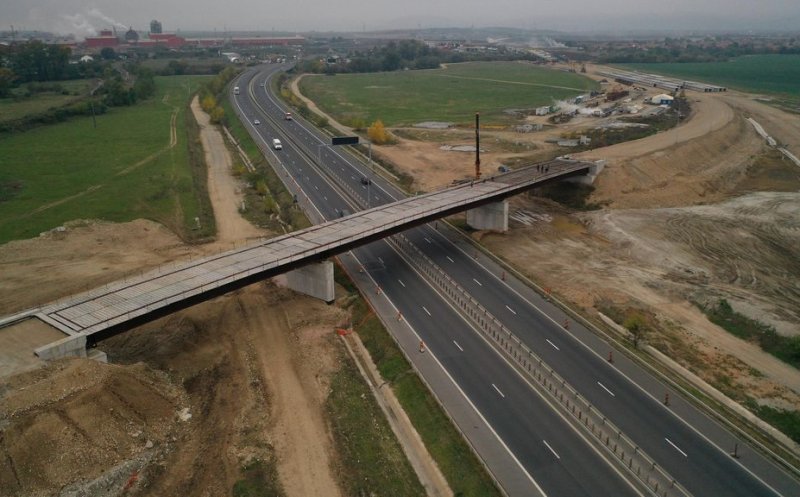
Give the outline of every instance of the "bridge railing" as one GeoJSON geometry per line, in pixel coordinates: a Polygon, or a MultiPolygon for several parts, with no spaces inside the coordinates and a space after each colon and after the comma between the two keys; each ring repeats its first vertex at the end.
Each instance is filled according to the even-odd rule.
{"type": "Polygon", "coordinates": [[[570,385],[441,268],[403,234],[392,236],[392,243],[401,250],[408,260],[476,325],[480,331],[498,347],[537,386],[537,390],[543,393],[565,412],[571,420],[572,424],[591,436],[596,446],[613,459],[630,475],[640,482],[653,494],[664,497],[687,497],[692,495],[674,479],[593,405],[584,398],[570,385]]]}

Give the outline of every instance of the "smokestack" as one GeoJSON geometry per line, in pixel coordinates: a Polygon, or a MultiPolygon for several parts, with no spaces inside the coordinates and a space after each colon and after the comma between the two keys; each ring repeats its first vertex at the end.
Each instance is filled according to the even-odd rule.
{"type": "Polygon", "coordinates": [[[481,175],[480,168],[480,146],[479,123],[479,114],[480,113],[476,112],[475,117],[475,135],[476,149],[475,172],[475,178],[479,180],[481,175]]]}

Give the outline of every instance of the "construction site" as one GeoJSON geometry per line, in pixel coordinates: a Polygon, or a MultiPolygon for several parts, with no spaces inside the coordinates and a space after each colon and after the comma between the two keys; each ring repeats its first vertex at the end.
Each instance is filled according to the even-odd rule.
{"type": "MultiPolygon", "coordinates": [[[[783,411],[800,410],[800,374],[795,368],[710,322],[701,309],[725,299],[739,313],[774,327],[781,336],[800,337],[800,297],[793,284],[800,274],[800,165],[792,151],[800,150],[800,117],[766,105],[755,96],[712,85],[699,86],[588,65],[586,75],[601,83],[605,91],[527,115],[523,129],[484,130],[481,151],[485,171],[547,160],[559,156],[607,164],[582,202],[596,209],[568,207],[536,191],[511,199],[509,231],[467,230],[473,240],[591,320],[627,339],[622,323],[631,313],[643,316],[648,328],[643,344],[728,397],[755,410],[762,406],[783,411]],[[595,148],[599,129],[637,128],[621,116],[658,116],[671,108],[664,89],[687,101],[689,109],[670,127],[643,138],[595,148]]],[[[87,359],[66,359],[45,363],[26,353],[57,338],[51,329],[29,325],[0,333],[0,450],[7,464],[0,465],[0,494],[12,496],[247,495],[248,481],[275,482],[260,495],[347,495],[358,487],[347,475],[352,465],[338,440],[330,399],[341,388],[342,374],[382,381],[357,335],[336,335],[335,330],[351,326],[353,293],[337,283],[332,305],[290,291],[280,276],[216,298],[103,341],[108,364],[87,359]]],[[[9,315],[169,264],[204,257],[246,242],[278,235],[249,224],[238,213],[246,186],[231,174],[233,159],[221,136],[194,100],[193,113],[203,129],[211,197],[218,229],[217,240],[206,245],[188,245],[159,223],[143,220],[120,224],[81,219],[32,239],[0,245],[0,307],[9,315]]],[[[428,127],[396,129],[397,144],[373,147],[372,154],[413,178],[413,191],[432,191],[473,175],[472,136],[462,129],[428,127]]],[[[432,460],[419,443],[388,389],[364,389],[359,399],[376,395],[383,410],[368,406],[391,463],[417,478],[408,495],[453,495],[432,460]]],[[[450,219],[463,227],[463,214],[450,219]]],[[[327,115],[333,126],[351,131],[327,115]]],[[[797,441],[785,440],[799,454],[797,441]]]]}

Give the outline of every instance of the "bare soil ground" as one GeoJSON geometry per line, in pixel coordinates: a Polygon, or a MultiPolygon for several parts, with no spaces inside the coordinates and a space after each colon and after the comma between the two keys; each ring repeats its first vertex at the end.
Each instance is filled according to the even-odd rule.
{"type": "MultiPolygon", "coordinates": [[[[740,93],[702,94],[687,92],[693,111],[678,127],[643,139],[577,154],[580,159],[605,159],[608,163],[589,200],[605,206],[604,210],[586,213],[569,212],[551,202],[520,197],[513,201],[512,209],[531,216],[527,223],[512,221],[508,234],[475,233],[484,244],[532,278],[592,314],[606,306],[643,309],[656,317],[657,330],[647,339],[711,383],[741,400],[746,397],[786,409],[800,409],[800,372],[710,323],[692,302],[714,302],[721,297],[729,300],[737,311],[774,326],[781,334],[800,334],[800,296],[794,282],[800,279],[798,215],[800,211],[800,169],[769,150],[745,119],[750,116],[763,125],[770,134],[794,151],[800,150],[800,118],[756,101],[754,96],[740,93]]],[[[441,145],[471,144],[471,140],[456,132],[451,141],[444,131],[429,141],[400,140],[398,145],[373,148],[415,179],[415,188],[429,190],[474,173],[474,155],[440,150],[441,145]]],[[[542,159],[558,154],[542,143],[546,138],[592,125],[589,118],[562,127],[524,135],[500,131],[482,132],[488,151],[481,156],[486,172],[515,153],[490,148],[508,149],[508,144],[533,143],[542,159]]]]}
{"type": "MultiPolygon", "coordinates": [[[[342,357],[343,350],[331,331],[343,320],[341,310],[267,285],[259,285],[193,308],[102,343],[115,366],[85,360],[64,361],[32,372],[1,380],[0,392],[4,393],[0,418],[4,433],[0,447],[5,462],[0,471],[0,495],[52,495],[73,488],[94,495],[228,495],[239,478],[260,461],[274,461],[279,475],[263,475],[288,496],[341,495],[333,469],[331,439],[323,412],[328,379],[342,357]]],[[[237,187],[224,155],[208,155],[210,184],[214,184],[214,205],[221,237],[215,244],[188,247],[161,225],[141,220],[123,224],[83,221],[70,224],[64,232],[51,232],[36,239],[12,242],[0,247],[0,306],[8,313],[39,305],[162,264],[215,252],[238,240],[263,234],[237,216],[237,187]]],[[[3,343],[19,341],[32,346],[30,329],[0,334],[3,343]]],[[[221,143],[215,129],[205,127],[203,141],[218,152],[221,143]]],[[[39,341],[53,338],[51,330],[35,330],[39,341]]],[[[28,368],[40,366],[27,348],[28,368]]]]}
{"type": "MultiPolygon", "coordinates": [[[[348,320],[343,310],[265,282],[221,297],[107,340],[100,344],[113,366],[79,358],[43,365],[30,354],[33,347],[57,337],[58,333],[32,319],[16,327],[0,329],[0,360],[17,371],[38,368],[15,376],[0,368],[0,431],[0,495],[19,496],[59,495],[116,495],[201,496],[231,495],[233,489],[259,488],[264,494],[294,497],[313,495],[342,496],[341,479],[325,404],[331,380],[346,359],[346,348],[332,331],[348,320]],[[10,350],[27,354],[8,355],[10,350]]],[[[218,229],[218,241],[202,246],[188,246],[160,224],[142,220],[121,224],[80,220],[36,239],[11,242],[0,247],[0,307],[8,314],[60,298],[163,264],[213,253],[248,238],[270,235],[244,222],[236,210],[241,200],[238,181],[230,173],[231,162],[218,131],[207,123],[194,101],[193,110],[200,124],[209,167],[209,183],[218,229]]],[[[418,456],[435,469],[426,453],[418,456]]]]}

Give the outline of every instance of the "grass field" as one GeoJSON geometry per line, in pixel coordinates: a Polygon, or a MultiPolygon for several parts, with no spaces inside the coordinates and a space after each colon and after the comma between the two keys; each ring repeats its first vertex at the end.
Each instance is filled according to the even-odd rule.
{"type": "Polygon", "coordinates": [[[754,55],[739,57],[728,62],[708,63],[673,63],[651,64],[621,64],[623,68],[696,80],[751,92],[784,95],[800,101],[800,55],[754,55]]]}
{"type": "MultiPolygon", "coordinates": [[[[40,113],[52,108],[60,107],[75,100],[88,93],[90,89],[91,80],[73,80],[58,82],[68,94],[57,93],[53,92],[44,92],[33,95],[27,98],[4,98],[0,99],[0,122],[18,119],[27,115],[40,113]]],[[[22,95],[24,88],[17,88],[13,93],[18,96],[22,95]]]]}
{"type": "Polygon", "coordinates": [[[97,128],[93,128],[91,117],[78,117],[66,122],[34,129],[0,139],[0,244],[14,239],[29,238],[74,219],[96,218],[118,222],[147,218],[161,222],[182,235],[186,234],[199,210],[187,157],[188,153],[184,116],[188,97],[203,78],[195,76],[156,78],[157,96],[132,107],[116,108],[97,118],[97,128]],[[171,121],[176,125],[176,144],[171,146],[171,121]]]}
{"type": "Polygon", "coordinates": [[[505,123],[514,119],[502,111],[513,108],[530,108],[551,104],[553,100],[575,96],[596,88],[595,82],[576,74],[548,69],[524,63],[504,62],[487,62],[449,65],[446,69],[360,74],[342,74],[334,76],[308,76],[301,81],[301,91],[338,120],[347,124],[359,120],[368,124],[379,118],[388,126],[406,125],[429,120],[469,123],[476,112],[481,112],[483,122],[490,123],[494,122],[505,123]]]}

